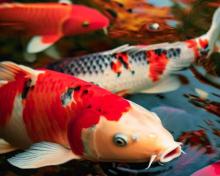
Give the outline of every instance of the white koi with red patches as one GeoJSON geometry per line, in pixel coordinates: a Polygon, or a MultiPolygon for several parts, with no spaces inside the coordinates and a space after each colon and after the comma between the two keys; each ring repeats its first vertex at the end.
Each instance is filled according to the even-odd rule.
{"type": "Polygon", "coordinates": [[[146,46],[142,45],[134,46],[124,45],[112,50],[92,54],[74,58],[68,58],[48,66],[48,68],[76,76],[84,80],[94,83],[115,93],[125,91],[128,93],[144,92],[145,93],[158,93],[172,91],[181,86],[181,82],[175,74],[179,71],[187,68],[197,60],[208,57],[212,52],[216,41],[220,33],[220,7],[215,12],[213,17],[212,24],[208,32],[200,37],[182,42],[168,43],[164,43],[146,46]]]}

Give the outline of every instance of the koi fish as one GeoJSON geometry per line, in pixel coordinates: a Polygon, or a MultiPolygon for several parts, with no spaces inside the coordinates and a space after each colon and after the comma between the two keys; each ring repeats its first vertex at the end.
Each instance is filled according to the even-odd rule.
{"type": "Polygon", "coordinates": [[[181,147],[179,142],[175,142],[172,135],[164,128],[158,116],[138,105],[97,86],[69,75],[44,69],[35,70],[28,67],[10,62],[0,62],[0,147],[1,154],[20,149],[26,149],[26,151],[7,160],[12,164],[17,167],[25,169],[61,164],[73,159],[89,160],[93,161],[144,162],[150,160],[148,168],[154,160],[164,163],[168,162],[181,155],[181,147]]]}
{"type": "Polygon", "coordinates": [[[92,54],[79,57],[68,58],[50,65],[46,68],[73,75],[79,78],[96,84],[108,90],[122,95],[139,92],[146,93],[158,93],[171,91],[175,90],[181,86],[181,82],[175,74],[179,71],[187,68],[196,61],[206,58],[212,53],[214,46],[220,32],[220,8],[218,8],[214,14],[210,30],[204,35],[193,39],[181,42],[156,44],[147,46],[140,46],[142,45],[134,46],[124,45],[112,50],[92,54]]]}
{"type": "Polygon", "coordinates": [[[0,4],[0,27],[19,29],[27,34],[27,35],[34,36],[30,41],[27,47],[27,51],[30,53],[36,53],[44,50],[52,45],[64,36],[68,36],[86,33],[92,31],[100,29],[105,29],[109,26],[109,21],[106,17],[96,10],[82,5],[72,5],[70,1],[66,0],[60,0],[60,3],[28,3],[24,4],[18,3],[4,3],[0,4]]]}
{"type": "Polygon", "coordinates": [[[199,170],[192,174],[191,176],[208,176],[208,175],[212,176],[216,176],[220,175],[220,161],[218,161],[214,163],[199,170]]]}

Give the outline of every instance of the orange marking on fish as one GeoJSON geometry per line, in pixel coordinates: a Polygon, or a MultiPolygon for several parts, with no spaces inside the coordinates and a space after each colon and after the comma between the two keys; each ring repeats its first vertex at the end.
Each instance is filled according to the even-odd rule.
{"type": "Polygon", "coordinates": [[[120,74],[121,74],[122,70],[122,64],[119,60],[115,60],[111,62],[111,68],[115,73],[120,74]]]}
{"type": "Polygon", "coordinates": [[[18,5],[13,3],[9,6],[8,7],[0,5],[0,23],[9,22],[14,22],[19,23],[22,25],[24,29],[26,34],[31,35],[41,35],[60,34],[62,31],[62,23],[71,16],[71,6],[65,6],[58,3],[50,3],[46,4],[40,3],[34,4],[31,3],[22,5],[18,5]]]}
{"type": "Polygon", "coordinates": [[[191,48],[193,50],[195,58],[198,58],[199,56],[198,45],[196,41],[192,39],[193,40],[188,40],[186,41],[188,48],[191,48]]]}
{"type": "Polygon", "coordinates": [[[208,40],[206,39],[199,39],[199,43],[202,48],[204,49],[208,47],[208,40]]]}
{"type": "Polygon", "coordinates": [[[149,75],[153,82],[158,81],[160,77],[163,73],[166,68],[167,62],[168,64],[168,59],[165,54],[161,54],[160,56],[158,55],[153,51],[147,51],[147,59],[149,62],[149,75]]]}
{"type": "Polygon", "coordinates": [[[121,61],[123,65],[124,65],[126,69],[131,69],[131,67],[129,63],[129,59],[127,53],[117,53],[115,57],[120,61],[121,61]]]}
{"type": "Polygon", "coordinates": [[[124,90],[122,90],[114,93],[119,96],[124,96],[128,94],[128,90],[126,89],[124,90]]]}
{"type": "MultiPolygon", "coordinates": [[[[59,79],[53,78],[53,73],[48,72],[50,73],[39,75],[38,80],[32,91],[30,91],[25,101],[25,104],[23,112],[23,116],[24,120],[28,133],[33,142],[34,141],[46,140],[51,141],[60,141],[61,144],[66,145],[67,138],[66,134],[66,130],[67,124],[70,118],[73,117],[73,110],[71,113],[71,109],[73,109],[74,103],[70,104],[70,106],[61,106],[61,96],[63,92],[65,92],[67,85],[59,79]],[[60,130],[63,132],[57,135],[56,130],[60,130]],[[56,92],[51,94],[47,92],[56,92]],[[41,84],[44,83],[44,86],[41,84]]],[[[68,77],[63,79],[68,82],[71,80],[68,77]]]]}
{"type": "Polygon", "coordinates": [[[58,37],[59,39],[59,36],[50,35],[52,36],[49,35],[47,36],[42,37],[42,42],[46,44],[46,43],[50,43],[57,40],[58,37]]]}

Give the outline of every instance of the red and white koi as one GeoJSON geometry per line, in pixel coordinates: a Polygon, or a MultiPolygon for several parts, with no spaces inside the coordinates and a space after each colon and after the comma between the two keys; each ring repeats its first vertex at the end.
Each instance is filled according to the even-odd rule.
{"type": "Polygon", "coordinates": [[[0,62],[0,153],[6,153],[18,149],[27,149],[26,151],[13,157],[8,160],[11,164],[20,168],[36,168],[51,165],[57,165],[73,159],[85,159],[94,161],[123,162],[143,162],[150,161],[149,167],[153,161],[158,161],[164,163],[172,160],[181,155],[181,147],[179,142],[175,142],[172,136],[163,126],[157,115],[145,109],[138,105],[99,87],[81,80],[72,76],[48,70],[34,70],[25,66],[15,64],[11,62],[0,62]]]}
{"type": "Polygon", "coordinates": [[[208,57],[212,52],[216,41],[220,32],[220,8],[218,8],[213,16],[211,28],[206,34],[191,40],[181,42],[156,44],[147,46],[134,46],[124,45],[112,50],[79,57],[65,59],[54,64],[49,65],[47,68],[73,75],[87,81],[92,82],[115,93],[119,93],[123,92],[124,94],[129,93],[141,92],[148,93],[158,93],[172,91],[180,87],[181,83],[175,74],[179,71],[187,68],[196,61],[208,57]]]}
{"type": "Polygon", "coordinates": [[[52,45],[64,36],[68,36],[86,33],[92,31],[100,29],[105,29],[109,26],[109,21],[106,17],[96,10],[82,5],[77,5],[71,4],[71,1],[67,0],[60,0],[60,3],[24,3],[26,4],[18,3],[0,3],[0,28],[5,27],[9,29],[20,29],[25,34],[32,36],[34,36],[29,43],[27,49],[28,53],[36,53],[44,50],[52,45]]]}

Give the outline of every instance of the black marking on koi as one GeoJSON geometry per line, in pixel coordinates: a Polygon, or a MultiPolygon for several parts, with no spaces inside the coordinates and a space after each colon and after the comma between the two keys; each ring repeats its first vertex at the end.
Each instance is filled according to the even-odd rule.
{"type": "Polygon", "coordinates": [[[89,109],[93,106],[90,104],[87,106],[85,107],[88,109],[89,109]]]}
{"type": "Polygon", "coordinates": [[[131,72],[133,76],[135,73],[135,71],[133,70],[131,72]]]}
{"type": "Polygon", "coordinates": [[[72,93],[73,93],[75,89],[73,88],[68,88],[66,92],[65,93],[61,95],[61,102],[63,106],[65,106],[69,104],[71,102],[72,98],[72,93]]]}
{"type": "Polygon", "coordinates": [[[124,68],[128,69],[129,67],[128,63],[125,62],[122,57],[124,56],[119,56],[118,59],[124,67],[124,68]]]}
{"type": "Polygon", "coordinates": [[[24,99],[27,97],[27,96],[31,88],[32,88],[31,85],[32,80],[30,79],[29,79],[25,82],[21,96],[23,100],[24,99]]]}
{"type": "Polygon", "coordinates": [[[171,48],[169,49],[168,49],[166,54],[167,56],[167,58],[175,57],[179,57],[181,53],[181,49],[179,48],[177,48],[173,49],[175,48],[171,48]]]}
{"type": "Polygon", "coordinates": [[[78,86],[74,88],[74,91],[79,91],[81,88],[81,86],[78,86]]]}
{"type": "Polygon", "coordinates": [[[120,71],[118,74],[117,72],[117,77],[120,77],[121,73],[120,71]]]}
{"type": "Polygon", "coordinates": [[[163,54],[163,49],[162,49],[158,48],[160,49],[155,49],[155,51],[154,52],[159,56],[163,54]]]}
{"type": "Polygon", "coordinates": [[[84,91],[83,89],[82,95],[85,95],[89,93],[89,92],[86,88],[84,91]]]}

